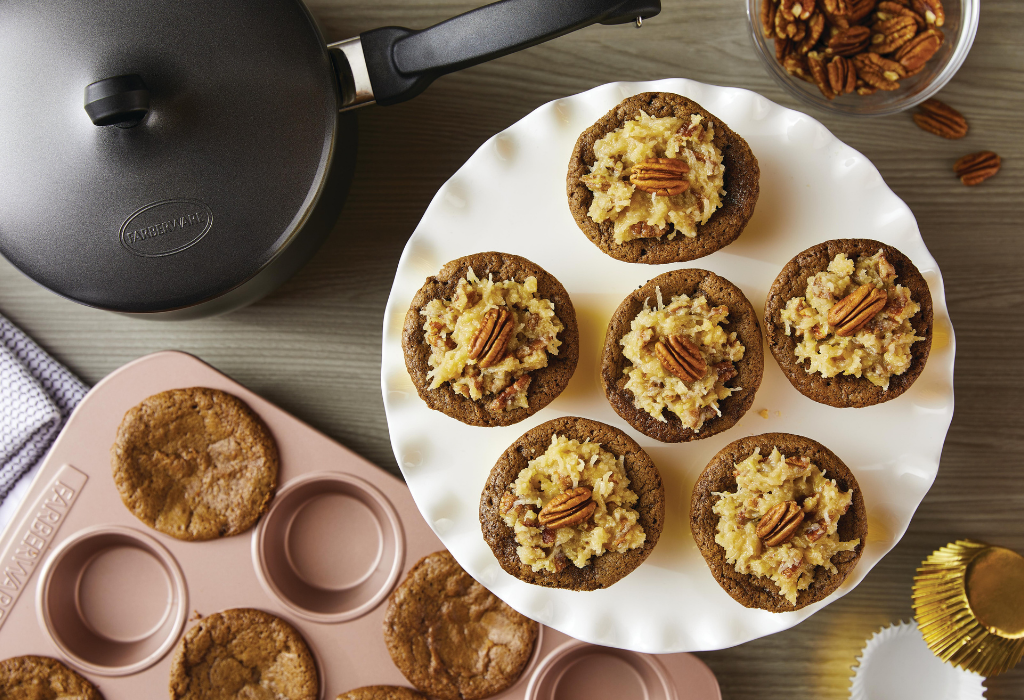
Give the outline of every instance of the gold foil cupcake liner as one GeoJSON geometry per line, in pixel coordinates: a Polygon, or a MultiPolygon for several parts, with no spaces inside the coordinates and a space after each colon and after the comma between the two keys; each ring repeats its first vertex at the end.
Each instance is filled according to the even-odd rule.
{"type": "Polygon", "coordinates": [[[940,658],[964,669],[988,676],[1005,672],[1018,663],[1024,655],[1024,558],[1009,549],[961,539],[934,552],[917,569],[913,589],[913,605],[917,622],[928,647],[940,658]]]}

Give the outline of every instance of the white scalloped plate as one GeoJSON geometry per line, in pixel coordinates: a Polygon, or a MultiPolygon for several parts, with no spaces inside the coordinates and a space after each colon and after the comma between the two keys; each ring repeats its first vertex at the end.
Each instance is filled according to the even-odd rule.
{"type": "Polygon", "coordinates": [[[652,653],[721,649],[787,629],[851,590],[900,539],[936,475],[944,438],[953,413],[954,340],[938,266],[927,250],[911,211],[886,185],[872,164],[811,118],[745,90],[675,79],[644,83],[613,83],[546,104],[486,142],[437,193],[403,252],[385,313],[382,358],[382,390],[394,453],[421,513],[462,566],[474,577],[521,613],[583,641],[652,653]],[[790,385],[767,350],[764,379],[751,410],[734,428],[711,438],[681,445],[662,444],[636,432],[617,416],[606,401],[599,382],[599,357],[607,321],[628,292],[670,268],[699,267],[715,271],[739,286],[757,309],[763,307],[768,288],[784,264],[799,252],[828,238],[871,237],[896,246],[913,260],[929,284],[935,308],[932,352],[926,368],[910,391],[893,402],[862,409],[834,409],[806,399],[790,385]],[[576,226],[567,206],[564,183],[568,160],[578,135],[624,98],[643,91],[672,91],[693,99],[746,138],[761,165],[760,196],[754,216],[738,241],[710,256],[685,264],[649,266],[617,261],[599,251],[576,226]],[[477,515],[480,493],[489,470],[507,446],[528,429],[562,415],[580,415],[623,428],[647,450],[663,475],[667,499],[665,529],[657,546],[643,565],[609,589],[592,592],[554,590],[526,584],[503,572],[482,537],[477,515]],[[833,596],[798,612],[779,614],[744,608],[718,587],[688,531],[689,499],[694,480],[717,450],[739,437],[771,431],[791,432],[815,438],[835,451],[856,474],[867,503],[870,533],[861,562],[833,596]],[[422,282],[450,259],[493,249],[525,256],[555,275],[570,293],[579,319],[580,363],[566,390],[545,409],[513,427],[473,428],[425,407],[407,375],[400,346],[405,311],[422,282]]]}

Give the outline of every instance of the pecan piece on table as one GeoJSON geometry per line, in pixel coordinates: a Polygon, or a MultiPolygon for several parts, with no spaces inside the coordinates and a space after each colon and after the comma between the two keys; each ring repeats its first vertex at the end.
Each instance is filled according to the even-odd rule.
{"type": "Polygon", "coordinates": [[[887,301],[887,294],[885,290],[868,283],[861,286],[834,305],[829,311],[827,318],[829,325],[836,329],[836,335],[843,337],[851,335],[864,326],[878,313],[883,309],[887,301]]]}
{"type": "Polygon", "coordinates": [[[665,339],[665,342],[658,341],[655,346],[655,354],[665,369],[684,382],[691,382],[702,378],[707,370],[707,364],[696,345],[687,338],[681,335],[672,335],[665,339]]]}
{"type": "Polygon", "coordinates": [[[542,509],[538,516],[538,522],[549,530],[553,530],[582,523],[588,519],[596,509],[597,505],[592,499],[592,490],[586,487],[577,487],[552,498],[542,509]]]}
{"type": "Polygon", "coordinates": [[[826,53],[849,57],[863,52],[868,46],[871,39],[871,29],[859,25],[839,30],[828,41],[826,53]]]}
{"type": "Polygon", "coordinates": [[[683,159],[669,158],[654,158],[642,162],[633,166],[629,180],[636,188],[646,192],[662,196],[668,196],[680,194],[689,187],[689,181],[683,176],[690,171],[688,165],[683,159]]]}
{"type": "Polygon", "coordinates": [[[966,136],[968,129],[968,123],[961,113],[937,99],[932,98],[919,105],[920,113],[913,115],[914,122],[923,130],[947,139],[958,139],[966,136]]]}
{"type": "Polygon", "coordinates": [[[966,155],[956,161],[953,167],[954,172],[960,179],[963,184],[969,186],[974,186],[995,175],[1001,167],[1001,159],[999,155],[990,151],[983,151],[966,155]]]}
{"type": "Polygon", "coordinates": [[[489,310],[484,316],[479,329],[470,344],[469,359],[477,359],[479,367],[488,368],[499,362],[504,358],[508,344],[515,326],[514,320],[510,311],[505,307],[497,307],[489,310]]]}
{"type": "Polygon", "coordinates": [[[794,501],[788,501],[777,505],[768,511],[761,519],[756,528],[756,533],[766,547],[777,546],[789,541],[795,536],[797,529],[804,520],[804,514],[802,508],[794,501]]]}

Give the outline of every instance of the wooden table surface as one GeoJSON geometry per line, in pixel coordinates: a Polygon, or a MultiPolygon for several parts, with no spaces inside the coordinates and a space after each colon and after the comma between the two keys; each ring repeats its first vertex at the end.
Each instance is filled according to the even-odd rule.
{"type": "MultiPolygon", "coordinates": [[[[743,0],[663,0],[664,11],[639,30],[626,26],[589,28],[546,44],[442,79],[414,101],[390,108],[371,107],[361,114],[356,180],[340,223],[314,259],[281,289],[255,305],[223,317],[180,323],[161,323],[117,316],[83,307],[53,296],[0,259],[0,310],[89,384],[142,354],[170,348],[191,352],[397,475],[379,389],[382,316],[396,265],[404,244],[438,187],[488,138],[547,101],[612,81],[682,77],[754,90],[783,105],[810,112],[841,139],[872,159],[891,188],[913,209],[928,247],[940,264],[957,339],[956,408],[937,479],[899,545],[852,592],[794,629],[731,649],[699,654],[717,674],[725,698],[848,697],[850,669],[866,638],[883,625],[912,617],[910,590],[915,567],[935,548],[964,536],[1024,551],[1024,413],[1016,404],[1024,394],[1024,274],[1020,271],[1024,253],[1024,142],[1019,128],[1024,109],[1024,2],[985,0],[974,50],[941,97],[967,115],[971,133],[962,141],[946,141],[918,130],[907,114],[875,119],[843,118],[804,108],[780,89],[758,61],[750,39],[743,0]],[[950,166],[961,154],[992,149],[1004,158],[998,177],[968,190],[953,177],[950,166]]],[[[476,6],[477,0],[313,0],[309,3],[330,42],[388,23],[421,28],[476,6]]],[[[989,699],[1024,698],[1024,664],[987,682],[989,699]]]]}

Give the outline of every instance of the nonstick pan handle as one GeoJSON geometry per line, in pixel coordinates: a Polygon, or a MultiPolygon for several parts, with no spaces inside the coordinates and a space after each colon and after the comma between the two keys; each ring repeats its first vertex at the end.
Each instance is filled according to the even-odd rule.
{"type": "MultiPolygon", "coordinates": [[[[359,38],[362,56],[352,55],[357,48],[353,39],[333,46],[342,50],[352,64],[363,58],[372,93],[371,99],[382,105],[399,103],[417,95],[439,76],[517,51],[596,23],[615,24],[640,21],[657,15],[661,9],[661,0],[500,0],[420,31],[397,27],[385,27],[362,33],[359,38]]],[[[351,65],[350,71],[358,73],[363,66],[351,65]]]]}

